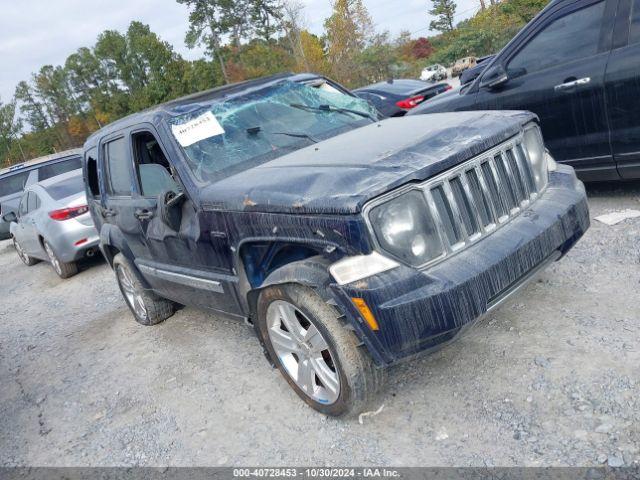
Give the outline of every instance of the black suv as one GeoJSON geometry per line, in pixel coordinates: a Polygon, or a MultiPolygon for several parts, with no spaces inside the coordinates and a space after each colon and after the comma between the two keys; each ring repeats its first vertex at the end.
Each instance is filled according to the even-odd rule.
{"type": "Polygon", "coordinates": [[[473,83],[449,94],[443,94],[413,110],[411,114],[424,114],[450,111],[507,109],[528,110],[538,114],[547,146],[557,161],[574,166],[579,177],[585,180],[610,180],[640,178],[640,109],[637,102],[640,94],[640,0],[556,0],[551,3],[518,34],[488,65],[473,83]]]}
{"type": "Polygon", "coordinates": [[[536,118],[530,112],[445,114],[378,120],[376,111],[365,101],[341,91],[322,78],[309,75],[284,75],[233,85],[177,100],[115,122],[93,135],[84,146],[84,172],[91,212],[100,234],[100,247],[113,268],[122,293],[137,322],[150,326],[171,317],[177,303],[198,306],[252,322],[269,360],[279,368],[292,388],[312,407],[331,416],[360,411],[382,383],[386,366],[445,343],[506,298],[544,266],[566,253],[590,226],[584,187],[569,166],[558,166],[545,151],[536,118]]]}

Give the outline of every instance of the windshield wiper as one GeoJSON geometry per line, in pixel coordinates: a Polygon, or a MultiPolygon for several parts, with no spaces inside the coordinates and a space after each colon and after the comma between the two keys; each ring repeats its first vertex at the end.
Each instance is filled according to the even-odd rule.
{"type": "Polygon", "coordinates": [[[361,117],[370,119],[375,122],[379,120],[369,113],[347,108],[335,107],[327,104],[323,104],[318,106],[313,106],[295,103],[292,103],[288,106],[306,111],[323,113],[325,112],[336,113],[349,114],[353,114],[361,117]]]}
{"type": "Polygon", "coordinates": [[[318,143],[320,141],[307,134],[302,133],[290,132],[266,132],[259,126],[256,127],[252,127],[247,129],[247,133],[250,135],[255,135],[261,132],[268,134],[275,135],[283,135],[296,138],[302,138],[307,139],[314,143],[318,143]]]}

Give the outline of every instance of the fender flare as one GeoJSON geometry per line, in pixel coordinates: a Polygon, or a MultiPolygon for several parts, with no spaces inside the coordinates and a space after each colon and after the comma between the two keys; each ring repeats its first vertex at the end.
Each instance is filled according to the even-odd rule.
{"type": "Polygon", "coordinates": [[[257,298],[262,290],[271,286],[295,283],[306,286],[314,290],[326,301],[330,301],[333,297],[330,292],[328,286],[331,281],[331,277],[328,268],[330,262],[326,259],[320,256],[309,257],[309,258],[289,263],[275,270],[268,275],[261,285],[248,291],[247,296],[250,317],[254,317],[256,313],[257,298]]]}

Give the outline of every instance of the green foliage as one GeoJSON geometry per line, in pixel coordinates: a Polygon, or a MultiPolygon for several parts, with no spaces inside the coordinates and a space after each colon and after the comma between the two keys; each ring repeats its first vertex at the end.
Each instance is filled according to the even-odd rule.
{"type": "Polygon", "coordinates": [[[432,0],[432,8],[427,12],[436,18],[430,22],[430,29],[434,31],[447,32],[454,30],[454,20],[456,8],[456,3],[452,0],[432,0]]]}

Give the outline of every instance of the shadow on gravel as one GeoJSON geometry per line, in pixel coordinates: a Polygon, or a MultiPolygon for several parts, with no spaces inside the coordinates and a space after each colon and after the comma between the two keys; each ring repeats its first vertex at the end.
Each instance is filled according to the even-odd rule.
{"type": "Polygon", "coordinates": [[[599,182],[587,183],[585,184],[588,196],[589,198],[608,197],[614,196],[617,197],[627,197],[640,196],[640,180],[627,180],[629,181],[605,182],[599,182]]]}

